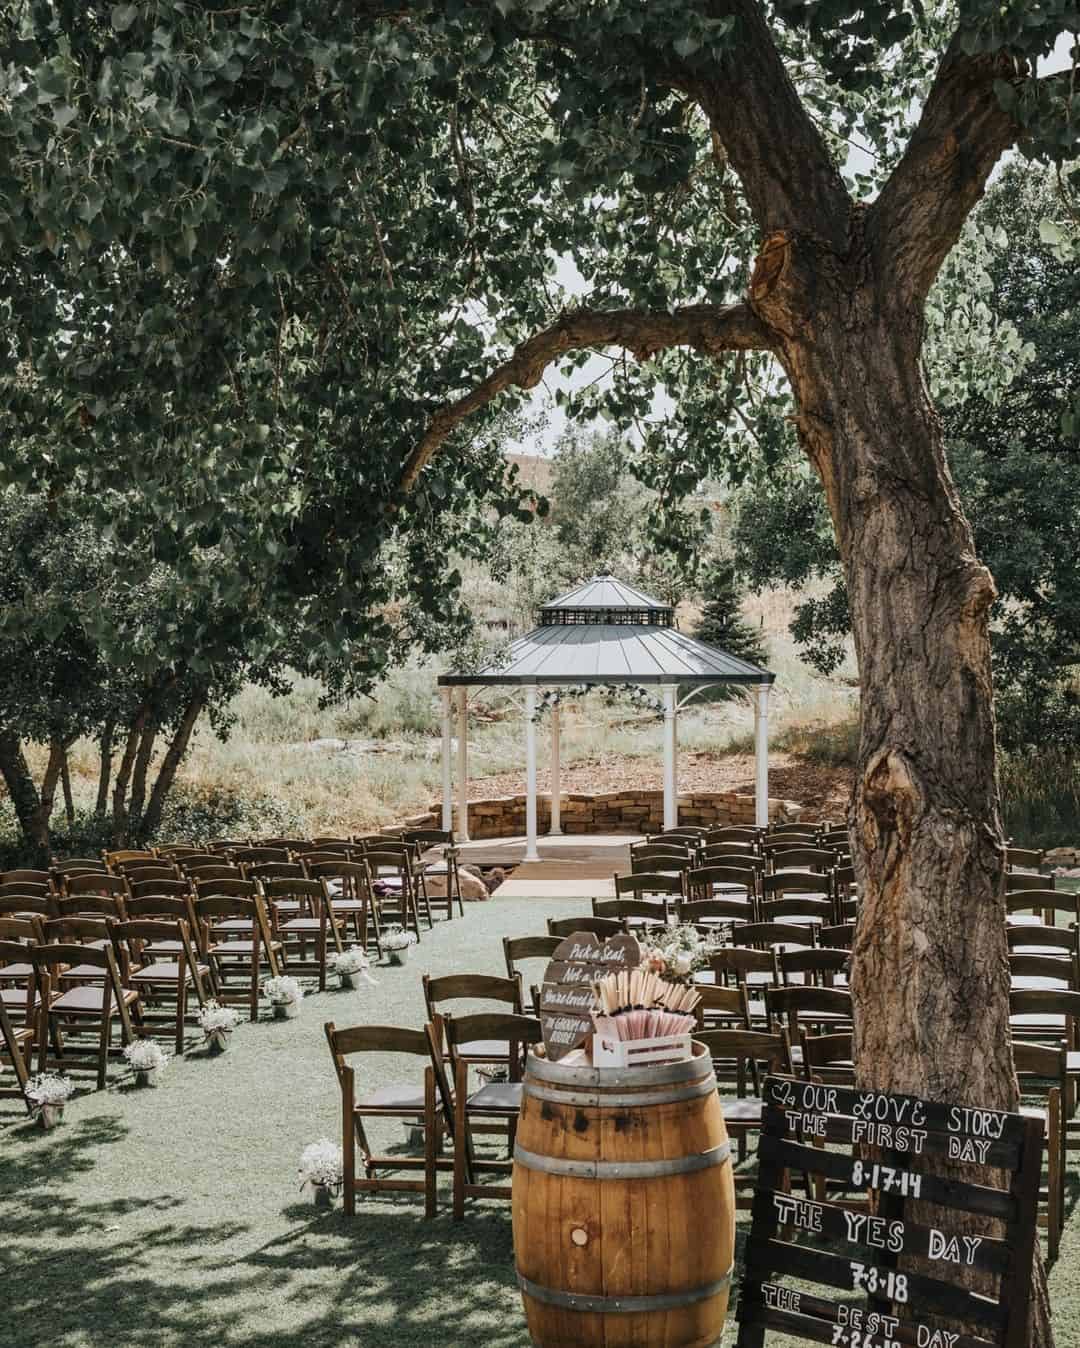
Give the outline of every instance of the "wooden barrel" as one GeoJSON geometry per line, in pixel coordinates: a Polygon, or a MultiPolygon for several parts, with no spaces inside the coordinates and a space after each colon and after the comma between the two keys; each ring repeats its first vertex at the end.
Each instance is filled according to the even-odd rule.
{"type": "Polygon", "coordinates": [[[735,1204],[730,1151],[710,1057],[699,1043],[690,1061],[624,1070],[564,1066],[532,1053],[527,1064],[513,1166],[513,1225],[516,1266],[532,1341],[543,1348],[700,1348],[719,1343],[726,1314],[733,1261],[735,1204]]]}

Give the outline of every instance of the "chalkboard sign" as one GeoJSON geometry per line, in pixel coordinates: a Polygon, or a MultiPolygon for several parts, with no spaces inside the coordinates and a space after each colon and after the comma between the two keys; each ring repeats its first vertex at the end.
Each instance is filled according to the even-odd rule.
{"type": "Polygon", "coordinates": [[[540,1019],[547,1058],[557,1060],[584,1044],[592,1033],[593,983],[608,973],[632,969],[640,963],[640,948],[636,939],[626,933],[604,938],[585,932],[578,932],[564,939],[557,947],[545,973],[540,1002],[540,1019]]]}
{"type": "Polygon", "coordinates": [[[1026,1341],[1044,1128],[1041,1119],[846,1087],[769,1076],[764,1083],[758,1178],[737,1318],[740,1326],[737,1348],[763,1348],[767,1330],[843,1348],[990,1348],[1022,1348],[1026,1341]],[[950,1161],[989,1167],[984,1183],[953,1179],[942,1173],[950,1161]],[[786,1191],[789,1172],[817,1178],[812,1197],[786,1191]],[[963,1286],[962,1274],[973,1269],[982,1273],[979,1295],[963,1286]],[[806,1284],[841,1290],[842,1301],[806,1289],[806,1284]],[[993,1220],[975,1224],[998,1234],[975,1234],[969,1214],[993,1220]],[[843,1203],[828,1201],[829,1186],[843,1194],[843,1203]],[[851,1293],[864,1293],[864,1304],[855,1304],[851,1293]],[[995,1184],[1004,1171],[1007,1187],[995,1184]]]}

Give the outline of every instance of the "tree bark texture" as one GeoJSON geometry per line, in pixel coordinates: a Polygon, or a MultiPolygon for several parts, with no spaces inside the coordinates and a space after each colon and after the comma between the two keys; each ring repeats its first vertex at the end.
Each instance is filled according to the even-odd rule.
{"type": "Polygon", "coordinates": [[[59,784],[66,756],[66,745],[60,740],[52,740],[49,746],[49,756],[39,792],[39,800],[35,830],[35,839],[46,851],[49,846],[49,828],[54,805],[57,786],[59,784]]]}
{"type": "Polygon", "coordinates": [[[150,713],[150,706],[144,702],[136,712],[129,726],[123,754],[117,770],[113,792],[113,837],[115,846],[122,847],[127,841],[128,819],[127,792],[142,731],[150,713]]]}
{"type": "MultiPolygon", "coordinates": [[[[845,568],[861,687],[861,741],[849,822],[861,899],[852,963],[856,1068],[861,1085],[1008,1111],[1019,1105],[1009,1022],[1009,972],[1003,883],[1003,844],[997,786],[988,614],[995,592],[989,572],[978,561],[943,451],[941,431],[921,375],[922,306],[904,306],[856,244],[844,260],[805,240],[777,234],[764,243],[750,292],[755,308],[778,336],[777,352],[795,391],[799,437],[824,486],[845,568]]],[[[1041,1261],[1037,1255],[1030,1344],[1052,1344],[1041,1261]]]]}
{"type": "Polygon", "coordinates": [[[72,791],[68,750],[65,745],[61,769],[61,782],[63,793],[66,819],[69,830],[74,828],[75,822],[75,810],[72,791]]]}
{"type": "Polygon", "coordinates": [[[127,812],[129,825],[139,836],[143,831],[141,825],[143,810],[146,798],[147,780],[155,743],[160,726],[158,714],[150,712],[142,728],[134,761],[127,812]]]}

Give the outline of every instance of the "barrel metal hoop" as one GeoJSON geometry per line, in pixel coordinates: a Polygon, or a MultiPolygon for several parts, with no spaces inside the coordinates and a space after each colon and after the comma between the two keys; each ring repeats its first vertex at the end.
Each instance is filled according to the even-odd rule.
{"type": "Polygon", "coordinates": [[[640,1086],[644,1078],[651,1085],[673,1084],[699,1080],[713,1075],[711,1057],[702,1049],[701,1054],[696,1051],[701,1045],[695,1043],[695,1057],[690,1059],[648,1067],[639,1066],[625,1069],[584,1066],[568,1067],[530,1052],[528,1059],[526,1076],[542,1081],[587,1088],[640,1086]]]}
{"type": "Polygon", "coordinates": [[[705,1152],[680,1157],[645,1161],[604,1161],[578,1160],[540,1155],[525,1149],[518,1143],[514,1150],[514,1161],[528,1170],[566,1177],[600,1180],[650,1179],[695,1172],[722,1165],[729,1161],[731,1153],[730,1143],[723,1143],[705,1152]]]}
{"type": "Polygon", "coordinates": [[[625,1296],[620,1295],[608,1296],[569,1292],[537,1284],[518,1272],[516,1276],[519,1287],[524,1294],[542,1303],[565,1309],[588,1313],[644,1313],[674,1310],[710,1299],[728,1290],[732,1279],[734,1264],[724,1276],[713,1282],[680,1292],[662,1293],[649,1295],[625,1296]]]}
{"type": "Polygon", "coordinates": [[[683,1102],[713,1094],[717,1089],[715,1081],[711,1077],[701,1082],[667,1091],[651,1093],[644,1092],[604,1093],[580,1091],[554,1090],[527,1081],[524,1086],[524,1096],[558,1105],[620,1108],[643,1107],[683,1102]]]}

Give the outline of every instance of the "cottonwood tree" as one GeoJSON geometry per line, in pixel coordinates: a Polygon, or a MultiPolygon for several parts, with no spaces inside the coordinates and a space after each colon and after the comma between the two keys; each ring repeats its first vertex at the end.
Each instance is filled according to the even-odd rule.
{"type": "MultiPolygon", "coordinates": [[[[844,566],[862,685],[862,742],[851,819],[863,906],[854,954],[857,1071],[864,1084],[997,1107],[1014,1106],[987,613],[995,592],[958,503],[920,363],[928,291],[1000,158],[1013,148],[1061,162],[1075,157],[1078,125],[1070,75],[1041,76],[1036,63],[1080,23],[1075,1],[967,0],[949,4],[696,0],[364,0],[341,5],[54,2],[4,16],[0,93],[0,288],[9,354],[49,376],[68,415],[30,476],[46,484],[75,459],[88,482],[106,467],[160,483],[177,454],[280,467],[298,445],[304,483],[323,473],[366,524],[333,593],[339,603],[376,572],[385,533],[421,527],[443,499],[482,481],[469,440],[501,397],[534,388],[554,361],[583,362],[594,348],[618,353],[611,386],[574,399],[574,412],[602,404],[618,425],[641,428],[640,474],[671,500],[768,428],[759,410],[789,382],[801,446],[822,482],[844,566]],[[246,350],[258,353],[262,370],[223,419],[211,396],[246,350]],[[557,257],[571,256],[589,292],[568,306],[555,269],[557,257]],[[294,332],[307,379],[279,377],[294,332]],[[655,383],[666,384],[675,409],[656,424],[655,383]],[[844,166],[853,139],[870,147],[870,163],[844,166]]],[[[351,519],[332,499],[307,512],[282,556],[282,576],[351,519]]],[[[1041,1274],[1030,1342],[1051,1341],[1041,1274]]]]}

